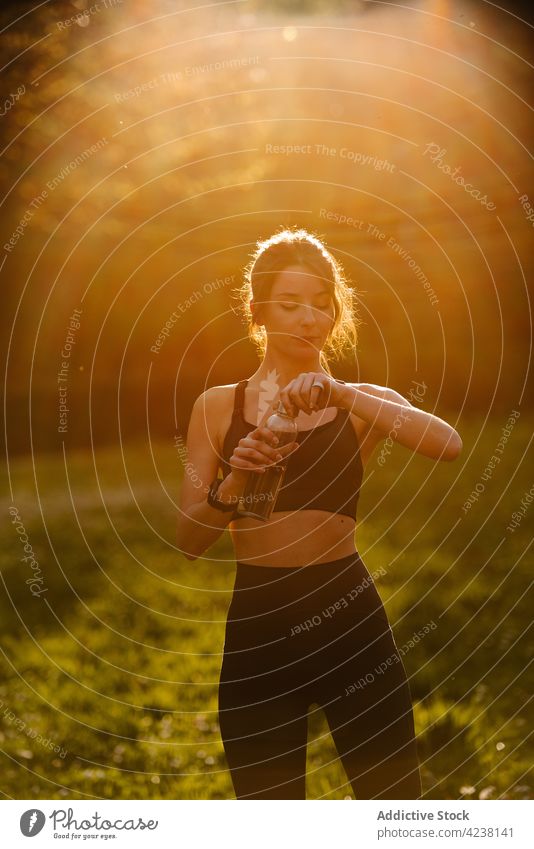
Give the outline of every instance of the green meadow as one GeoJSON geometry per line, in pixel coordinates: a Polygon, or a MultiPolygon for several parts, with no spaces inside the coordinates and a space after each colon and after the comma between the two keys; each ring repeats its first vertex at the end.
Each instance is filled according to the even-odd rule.
{"type": "MultiPolygon", "coordinates": [[[[217,686],[235,566],[227,532],[200,560],[188,561],[175,548],[174,527],[182,470],[176,447],[171,440],[150,445],[137,441],[87,452],[66,449],[65,455],[43,454],[12,459],[9,468],[13,499],[5,493],[1,570],[2,576],[0,734],[3,795],[11,798],[221,799],[234,798],[217,721],[217,686]],[[42,594],[33,597],[27,580],[32,574],[8,510],[15,505],[40,570],[42,594]]],[[[519,418],[497,464],[470,510],[463,509],[495,450],[507,417],[456,423],[464,442],[463,455],[455,463],[437,463],[396,445],[381,467],[377,461],[378,448],[369,464],[360,501],[357,546],[369,570],[385,570],[378,583],[399,648],[432,621],[436,624],[403,655],[413,697],[425,798],[532,798],[528,675],[533,646],[528,642],[532,605],[527,598],[531,558],[527,511],[514,531],[506,529],[532,484],[528,460],[532,429],[525,414],[519,418]]],[[[318,710],[309,719],[307,798],[340,799],[353,795],[337,756],[324,715],[318,710]]]]}

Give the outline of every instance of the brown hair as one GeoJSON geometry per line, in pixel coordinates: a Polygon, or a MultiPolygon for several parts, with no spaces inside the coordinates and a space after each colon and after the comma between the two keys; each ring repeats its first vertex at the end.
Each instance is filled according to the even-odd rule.
{"type": "Polygon", "coordinates": [[[348,284],[342,265],[335,259],[318,236],[302,228],[283,228],[267,239],[256,243],[256,248],[250,261],[244,269],[244,283],[236,290],[240,303],[239,307],[248,326],[248,336],[257,347],[260,357],[264,356],[266,349],[267,333],[264,327],[258,325],[250,307],[250,300],[254,301],[256,319],[262,302],[269,301],[271,287],[277,273],[294,264],[302,265],[319,276],[327,285],[334,304],[334,323],[320,354],[321,365],[330,374],[329,358],[340,359],[346,349],[355,350],[358,336],[357,327],[360,323],[355,304],[355,294],[348,284]]]}

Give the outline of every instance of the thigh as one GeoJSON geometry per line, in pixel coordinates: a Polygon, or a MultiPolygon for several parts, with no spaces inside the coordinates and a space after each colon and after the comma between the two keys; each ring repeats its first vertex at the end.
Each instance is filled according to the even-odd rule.
{"type": "Polygon", "coordinates": [[[284,657],[275,640],[262,643],[251,639],[247,630],[240,632],[228,625],[218,693],[219,721],[224,748],[236,796],[240,799],[305,799],[305,783],[307,732],[307,706],[302,689],[294,686],[290,669],[286,670],[284,657]]]}
{"type": "Polygon", "coordinates": [[[337,750],[355,794],[358,799],[386,798],[397,799],[415,799],[421,796],[421,788],[411,695],[405,670],[384,611],[377,609],[357,632],[360,636],[332,671],[323,693],[324,698],[322,703],[337,750]]]}

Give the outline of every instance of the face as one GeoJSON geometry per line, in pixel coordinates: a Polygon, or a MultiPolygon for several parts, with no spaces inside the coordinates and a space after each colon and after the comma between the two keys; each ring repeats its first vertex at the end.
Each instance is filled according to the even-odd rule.
{"type": "Polygon", "coordinates": [[[323,347],[334,323],[335,312],[333,300],[326,282],[307,267],[296,264],[292,265],[275,275],[268,302],[262,306],[262,319],[269,336],[269,345],[279,348],[287,355],[289,345],[293,356],[301,353],[306,356],[317,354],[323,347]]]}

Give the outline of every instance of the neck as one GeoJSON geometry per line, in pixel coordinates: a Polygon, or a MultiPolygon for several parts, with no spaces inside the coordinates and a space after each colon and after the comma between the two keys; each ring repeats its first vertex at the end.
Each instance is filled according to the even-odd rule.
{"type": "Polygon", "coordinates": [[[312,351],[309,357],[300,356],[289,362],[287,354],[274,350],[269,350],[268,346],[263,361],[257,370],[250,379],[249,383],[258,384],[262,381],[267,380],[278,385],[278,391],[283,388],[300,374],[304,372],[311,372],[328,374],[320,363],[319,351],[312,351]]]}

